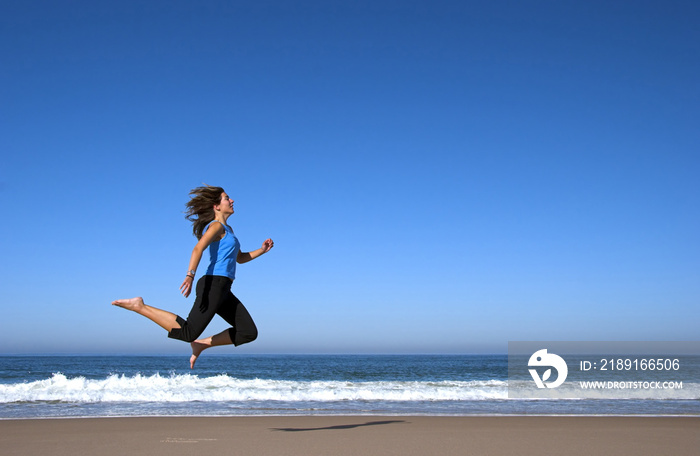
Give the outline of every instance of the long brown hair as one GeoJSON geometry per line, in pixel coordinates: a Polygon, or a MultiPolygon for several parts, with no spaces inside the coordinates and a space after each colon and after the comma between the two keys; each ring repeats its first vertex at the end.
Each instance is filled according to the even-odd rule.
{"type": "Polygon", "coordinates": [[[200,239],[206,226],[215,219],[215,214],[213,206],[220,204],[222,195],[225,191],[220,187],[210,186],[205,184],[205,186],[195,188],[189,192],[191,199],[186,204],[186,218],[193,223],[193,234],[200,239]]]}

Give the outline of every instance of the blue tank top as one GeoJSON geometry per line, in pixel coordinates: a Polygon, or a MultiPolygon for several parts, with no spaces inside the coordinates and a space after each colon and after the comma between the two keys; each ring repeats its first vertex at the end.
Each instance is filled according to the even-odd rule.
{"type": "MultiPolygon", "coordinates": [[[[223,225],[225,230],[225,234],[223,238],[211,243],[209,247],[210,262],[205,275],[215,275],[228,277],[233,280],[235,279],[236,261],[240,248],[240,244],[233,232],[232,228],[227,225],[223,225]]],[[[206,226],[205,231],[213,223],[221,223],[217,221],[212,221],[206,226]]]]}

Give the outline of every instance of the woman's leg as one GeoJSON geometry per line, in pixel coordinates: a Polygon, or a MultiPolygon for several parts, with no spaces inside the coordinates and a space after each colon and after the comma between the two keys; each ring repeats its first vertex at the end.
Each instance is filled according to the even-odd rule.
{"type": "Polygon", "coordinates": [[[230,297],[234,304],[222,309],[217,313],[232,327],[228,329],[230,339],[233,344],[237,346],[254,341],[258,335],[258,330],[250,314],[240,300],[231,293],[230,297]]]}
{"type": "Polygon", "coordinates": [[[229,334],[229,330],[225,330],[220,333],[206,338],[196,340],[191,343],[192,353],[190,361],[191,370],[193,368],[196,361],[201,352],[206,349],[214,346],[229,345],[233,343],[229,334]]]}
{"type": "Polygon", "coordinates": [[[227,293],[230,293],[230,279],[212,276],[203,276],[198,282],[196,288],[196,298],[192,309],[186,321],[174,313],[146,305],[141,297],[113,301],[112,304],[133,311],[150,319],[168,331],[168,337],[185,341],[190,343],[199,337],[216,313],[217,308],[221,306],[222,301],[227,300],[227,293]]]}
{"type": "Polygon", "coordinates": [[[191,343],[192,351],[190,362],[192,369],[200,353],[206,349],[215,346],[234,344],[237,346],[246,343],[251,342],[257,338],[257,329],[253,320],[246,308],[233,294],[228,292],[226,301],[222,303],[217,312],[225,321],[232,325],[232,327],[220,333],[210,337],[196,340],[191,343]]]}
{"type": "Polygon", "coordinates": [[[112,302],[112,305],[118,306],[135,312],[148,318],[169,332],[170,332],[174,329],[178,329],[181,327],[177,320],[177,315],[167,311],[146,305],[141,297],[136,297],[136,298],[116,300],[112,302]]]}
{"type": "Polygon", "coordinates": [[[197,281],[196,290],[196,298],[192,308],[186,320],[176,315],[176,320],[180,327],[171,331],[168,335],[168,337],[188,342],[192,342],[200,336],[213,318],[219,308],[224,304],[230,291],[231,280],[225,277],[215,276],[204,276],[197,281]]]}

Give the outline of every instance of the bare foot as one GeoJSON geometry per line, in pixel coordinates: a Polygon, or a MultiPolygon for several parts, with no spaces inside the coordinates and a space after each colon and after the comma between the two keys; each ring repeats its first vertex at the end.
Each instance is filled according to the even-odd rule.
{"type": "Polygon", "coordinates": [[[207,344],[201,340],[196,340],[191,342],[192,354],[190,360],[190,365],[191,369],[193,369],[197,359],[203,350],[211,346],[207,344]]]}
{"type": "Polygon", "coordinates": [[[122,299],[113,301],[112,304],[113,305],[137,312],[143,308],[144,304],[142,297],[136,297],[129,299],[122,299]]]}

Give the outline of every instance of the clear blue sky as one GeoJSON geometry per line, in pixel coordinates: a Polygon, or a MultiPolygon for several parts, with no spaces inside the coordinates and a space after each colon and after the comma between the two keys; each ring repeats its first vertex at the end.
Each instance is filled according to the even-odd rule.
{"type": "MultiPolygon", "coordinates": [[[[193,302],[178,293],[195,239],[183,213],[189,190],[203,182],[224,187],[235,200],[236,214],[229,220],[245,250],[254,250],[267,236],[276,240],[273,252],[240,268],[233,289],[253,314],[260,330],[259,340],[245,347],[219,349],[219,353],[505,353],[508,340],[697,340],[700,311],[700,3],[687,1],[502,1],[77,1],[3,1],[0,5],[0,201],[4,209],[1,237],[0,353],[189,353],[187,345],[167,339],[163,330],[138,315],[110,306],[111,300],[142,295],[148,303],[186,316],[193,302]]],[[[206,334],[225,328],[217,318],[206,334]]]]}

